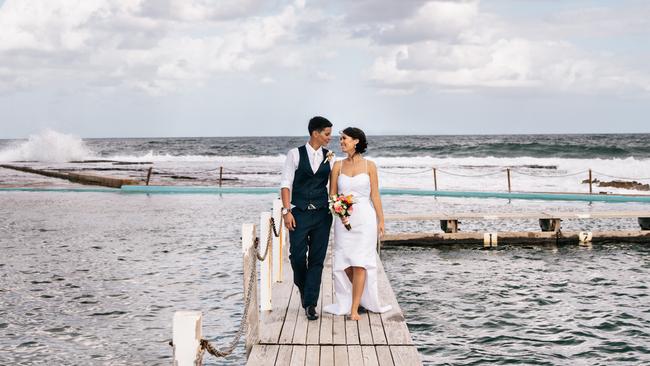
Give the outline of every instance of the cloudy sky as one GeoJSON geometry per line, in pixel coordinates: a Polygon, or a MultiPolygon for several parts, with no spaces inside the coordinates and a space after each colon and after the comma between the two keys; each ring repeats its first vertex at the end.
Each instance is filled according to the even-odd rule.
{"type": "Polygon", "coordinates": [[[112,0],[0,0],[0,138],[21,138],[47,128],[84,137],[177,136],[303,135],[308,118],[323,114],[338,126],[356,125],[371,134],[454,134],[650,132],[650,2],[643,0],[598,1],[512,0],[457,1],[391,0],[112,0]]]}

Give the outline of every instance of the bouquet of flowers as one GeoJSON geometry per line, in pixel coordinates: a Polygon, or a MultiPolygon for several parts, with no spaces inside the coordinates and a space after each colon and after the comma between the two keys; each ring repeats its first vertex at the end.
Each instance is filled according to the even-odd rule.
{"type": "MultiPolygon", "coordinates": [[[[348,195],[339,194],[335,195],[332,195],[329,200],[329,208],[332,214],[341,218],[350,216],[353,210],[353,195],[348,195]]],[[[347,230],[351,230],[351,226],[348,222],[345,226],[347,230]]]]}

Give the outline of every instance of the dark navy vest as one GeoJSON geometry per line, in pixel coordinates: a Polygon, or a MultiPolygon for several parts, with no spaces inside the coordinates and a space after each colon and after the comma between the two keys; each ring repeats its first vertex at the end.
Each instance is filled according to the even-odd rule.
{"type": "Polygon", "coordinates": [[[299,209],[306,210],[311,205],[315,208],[324,208],[328,206],[328,196],[327,185],[331,169],[329,162],[325,163],[325,160],[329,151],[323,148],[323,159],[320,163],[317,172],[313,173],[310,163],[310,159],[305,145],[298,148],[299,154],[299,162],[297,170],[295,172],[292,190],[292,199],[291,203],[299,209]]]}

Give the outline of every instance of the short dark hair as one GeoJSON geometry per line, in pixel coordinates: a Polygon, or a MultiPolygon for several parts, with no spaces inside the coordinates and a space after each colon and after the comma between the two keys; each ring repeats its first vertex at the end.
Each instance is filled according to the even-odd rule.
{"type": "Polygon", "coordinates": [[[316,117],[311,118],[309,122],[308,127],[309,134],[311,137],[312,132],[316,131],[320,132],[326,128],[331,127],[332,127],[332,123],[330,121],[323,117],[319,116],[314,116],[316,117]]]}
{"type": "Polygon", "coordinates": [[[368,145],[366,135],[361,129],[353,127],[348,127],[342,131],[343,134],[348,136],[354,139],[358,139],[359,141],[354,148],[356,152],[361,154],[365,153],[368,145]]]}

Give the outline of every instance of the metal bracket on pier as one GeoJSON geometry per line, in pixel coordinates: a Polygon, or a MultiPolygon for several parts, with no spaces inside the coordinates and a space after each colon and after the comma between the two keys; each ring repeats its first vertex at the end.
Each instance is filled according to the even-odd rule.
{"type": "Polygon", "coordinates": [[[458,225],[459,223],[457,219],[450,219],[446,220],[440,220],[441,229],[446,233],[457,233],[459,229],[458,230],[458,225]]]}
{"type": "Polygon", "coordinates": [[[562,220],[559,218],[540,218],[539,220],[539,224],[542,231],[543,232],[556,232],[560,231],[561,223],[562,220]]]}
{"type": "Polygon", "coordinates": [[[498,244],[498,237],[497,232],[492,232],[494,233],[484,233],[484,248],[496,248],[498,244]]]}

